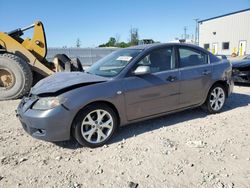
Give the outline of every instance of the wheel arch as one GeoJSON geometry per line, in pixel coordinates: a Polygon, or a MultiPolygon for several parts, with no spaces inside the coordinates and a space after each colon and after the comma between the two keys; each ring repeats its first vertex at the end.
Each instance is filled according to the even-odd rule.
{"type": "Polygon", "coordinates": [[[219,84],[223,86],[225,88],[226,92],[226,99],[229,95],[229,86],[226,80],[218,80],[214,82],[209,88],[206,92],[205,94],[206,94],[204,98],[204,99],[201,104],[203,104],[207,101],[209,93],[213,87],[214,85],[219,84]]]}
{"type": "Polygon", "coordinates": [[[209,92],[212,87],[217,84],[222,85],[226,91],[226,97],[230,96],[229,95],[229,85],[226,80],[218,80],[212,84],[207,94],[207,96],[209,92]]]}
{"type": "Polygon", "coordinates": [[[96,100],[98,101],[94,101],[89,103],[84,106],[79,110],[78,111],[73,119],[72,123],[71,124],[71,130],[70,132],[71,136],[70,134],[71,138],[73,134],[72,134],[74,123],[75,120],[79,112],[83,109],[89,106],[97,104],[99,105],[101,104],[109,106],[113,111],[114,109],[114,111],[117,116],[118,124],[118,128],[120,125],[121,121],[119,113],[115,105],[112,103],[108,101],[102,100],[96,100]]]}

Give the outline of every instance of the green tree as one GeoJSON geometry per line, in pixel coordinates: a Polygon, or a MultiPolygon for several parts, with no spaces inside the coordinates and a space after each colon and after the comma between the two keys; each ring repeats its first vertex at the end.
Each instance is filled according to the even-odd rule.
{"type": "Polygon", "coordinates": [[[110,38],[107,44],[108,47],[115,47],[116,41],[117,40],[113,37],[110,37],[110,38]]]}
{"type": "Polygon", "coordinates": [[[114,37],[110,37],[109,41],[107,43],[99,45],[99,47],[115,47],[117,42],[116,43],[116,39],[114,37]]]}
{"type": "Polygon", "coordinates": [[[124,48],[129,47],[129,44],[124,42],[120,42],[119,44],[118,42],[116,46],[120,48],[124,48]]]}

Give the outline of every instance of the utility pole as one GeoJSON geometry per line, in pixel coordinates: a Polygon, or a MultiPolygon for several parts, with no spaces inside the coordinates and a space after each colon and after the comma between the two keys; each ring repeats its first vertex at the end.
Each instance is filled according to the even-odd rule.
{"type": "Polygon", "coordinates": [[[184,38],[186,41],[187,37],[187,26],[184,26],[184,38]]]}
{"type": "Polygon", "coordinates": [[[198,32],[199,34],[198,28],[198,24],[199,18],[194,19],[195,23],[196,21],[195,34],[195,44],[198,45],[198,32]]]}

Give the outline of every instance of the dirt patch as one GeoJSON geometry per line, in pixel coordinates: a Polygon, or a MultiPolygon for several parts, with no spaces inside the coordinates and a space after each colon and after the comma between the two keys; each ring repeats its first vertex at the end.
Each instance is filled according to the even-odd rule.
{"type": "Polygon", "coordinates": [[[121,129],[109,144],[97,149],[84,148],[73,142],[50,143],[34,139],[25,133],[15,115],[15,110],[19,101],[8,101],[0,102],[0,187],[144,187],[245,187],[249,187],[250,181],[250,87],[235,87],[235,92],[230,96],[222,113],[214,115],[208,115],[198,108],[127,126],[121,129]]]}

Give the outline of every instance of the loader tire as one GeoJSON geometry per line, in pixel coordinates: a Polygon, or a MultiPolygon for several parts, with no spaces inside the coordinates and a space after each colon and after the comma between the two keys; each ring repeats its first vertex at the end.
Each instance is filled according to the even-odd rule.
{"type": "Polygon", "coordinates": [[[15,99],[20,98],[25,95],[30,91],[32,85],[33,79],[33,75],[30,67],[29,64],[19,57],[15,55],[7,53],[2,53],[4,54],[0,54],[0,100],[4,100],[15,99]]]}

